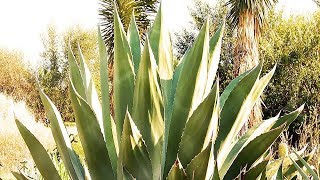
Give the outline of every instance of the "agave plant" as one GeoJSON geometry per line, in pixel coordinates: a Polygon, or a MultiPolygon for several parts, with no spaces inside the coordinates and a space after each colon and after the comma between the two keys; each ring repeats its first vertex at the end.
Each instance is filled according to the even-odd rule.
{"type": "Polygon", "coordinates": [[[309,180],[310,179],[319,180],[319,174],[318,170],[307,163],[307,161],[311,159],[316,151],[317,149],[315,146],[314,150],[304,157],[301,156],[304,152],[306,150],[306,146],[305,148],[297,152],[294,150],[292,151],[294,152],[266,165],[266,169],[268,169],[266,173],[266,177],[269,179],[281,180],[284,179],[297,179],[297,177],[301,177],[299,179],[309,180]]]}
{"type": "MultiPolygon", "coordinates": [[[[224,26],[220,27],[213,37],[209,38],[209,20],[205,23],[194,44],[185,54],[175,69],[173,63],[170,35],[163,22],[165,19],[160,7],[154,23],[146,39],[142,52],[140,52],[139,34],[133,17],[128,31],[126,34],[115,10],[114,21],[115,44],[114,49],[114,96],[115,118],[110,115],[106,48],[99,32],[99,43],[101,72],[101,103],[83,56],[80,56],[79,65],[70,50],[69,54],[70,76],[70,93],[78,134],[85,154],[85,162],[81,163],[78,157],[72,149],[68,135],[60,115],[55,106],[45,94],[40,89],[40,95],[51,124],[52,132],[59,152],[71,179],[215,179],[229,179],[236,178],[242,170],[259,175],[265,170],[260,167],[269,148],[277,138],[299,114],[303,107],[287,115],[270,118],[253,127],[241,137],[237,137],[240,129],[247,120],[252,108],[274,73],[275,68],[260,78],[262,63],[233,80],[220,96],[219,89],[219,80],[216,75],[219,60],[222,37],[224,26]]],[[[20,121],[15,120],[20,132],[25,141],[40,172],[44,179],[60,179],[59,175],[45,149],[20,121]]],[[[24,175],[15,173],[16,177],[24,175]]]]}

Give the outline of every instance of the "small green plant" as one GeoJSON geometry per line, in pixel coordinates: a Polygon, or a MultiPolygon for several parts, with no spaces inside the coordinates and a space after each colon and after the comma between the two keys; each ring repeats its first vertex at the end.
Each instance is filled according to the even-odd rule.
{"type": "MultiPolygon", "coordinates": [[[[79,65],[70,49],[69,54],[70,80],[70,95],[74,112],[79,137],[84,153],[86,166],[82,165],[78,157],[72,148],[70,140],[58,110],[46,95],[40,89],[40,95],[50,121],[53,135],[65,167],[71,179],[170,179],[235,179],[244,168],[254,177],[263,173],[265,166],[257,168],[272,144],[299,114],[303,107],[287,115],[281,117],[277,116],[262,122],[249,129],[242,137],[238,137],[239,131],[247,120],[251,110],[271,78],[276,68],[260,78],[262,63],[233,80],[220,96],[219,89],[219,81],[216,76],[219,60],[222,37],[224,26],[220,27],[213,37],[209,38],[209,20],[205,23],[194,44],[189,49],[174,70],[170,36],[164,25],[164,17],[160,9],[145,42],[142,52],[137,27],[133,18],[126,34],[115,9],[114,18],[114,103],[115,117],[110,116],[108,76],[106,48],[99,32],[101,91],[102,104],[100,103],[93,80],[80,50],[79,65]]],[[[28,147],[41,175],[46,179],[62,179],[46,151],[36,138],[32,134],[20,121],[15,120],[20,132],[28,147]]]]}

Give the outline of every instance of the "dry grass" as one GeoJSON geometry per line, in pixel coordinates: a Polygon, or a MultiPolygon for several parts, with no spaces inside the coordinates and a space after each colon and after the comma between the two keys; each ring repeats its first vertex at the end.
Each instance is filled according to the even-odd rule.
{"type": "Polygon", "coordinates": [[[40,123],[36,123],[33,116],[27,109],[25,103],[21,102],[15,102],[10,98],[8,98],[2,94],[0,94],[0,164],[2,165],[0,168],[0,177],[4,179],[12,179],[10,172],[11,170],[15,170],[23,164],[20,163],[26,160],[31,168],[33,163],[30,154],[22,138],[19,133],[14,121],[14,115],[35,135],[44,146],[45,148],[50,149],[54,148],[54,141],[50,129],[46,127],[40,123]]]}

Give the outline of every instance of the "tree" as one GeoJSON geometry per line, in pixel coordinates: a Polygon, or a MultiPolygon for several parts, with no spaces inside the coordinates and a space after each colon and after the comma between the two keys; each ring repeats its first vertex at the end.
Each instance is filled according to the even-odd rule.
{"type": "Polygon", "coordinates": [[[151,22],[150,20],[155,14],[157,6],[157,0],[106,0],[100,0],[101,7],[100,8],[99,13],[101,17],[101,30],[103,38],[107,47],[107,51],[109,55],[109,59],[110,59],[109,63],[113,63],[113,57],[114,35],[113,24],[114,4],[116,5],[121,20],[124,26],[125,31],[127,31],[129,25],[131,20],[132,14],[134,15],[140,34],[144,39],[144,37],[151,22]]]}
{"type": "MultiPolygon", "coordinates": [[[[258,39],[261,29],[263,26],[268,12],[278,0],[246,0],[248,1],[240,0],[228,0],[227,4],[230,8],[227,17],[231,22],[231,28],[236,31],[237,39],[236,37],[234,52],[234,59],[233,61],[234,65],[233,72],[234,76],[237,76],[252,68],[257,65],[259,61],[258,44],[258,39]]],[[[262,120],[262,116],[261,103],[258,102],[254,108],[249,119],[249,123],[244,126],[242,133],[243,133],[249,128],[246,126],[250,126],[262,120]]]]}

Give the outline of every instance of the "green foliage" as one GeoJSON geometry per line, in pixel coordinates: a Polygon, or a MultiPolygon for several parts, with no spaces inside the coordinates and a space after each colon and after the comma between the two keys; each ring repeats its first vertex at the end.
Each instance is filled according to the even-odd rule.
{"type": "MultiPolygon", "coordinates": [[[[108,88],[108,74],[106,69],[101,69],[102,105],[99,100],[92,76],[81,54],[78,63],[70,46],[68,54],[70,72],[69,85],[69,91],[79,136],[84,152],[87,167],[82,165],[72,149],[59,112],[50,99],[40,89],[40,94],[48,116],[52,122],[51,129],[64,164],[72,179],[134,179],[178,179],[182,178],[197,179],[231,179],[236,178],[243,167],[252,168],[264,155],[273,143],[291,122],[299,115],[303,107],[283,117],[277,116],[264,121],[251,128],[243,137],[238,137],[239,131],[248,119],[252,108],[267,85],[275,71],[275,67],[268,73],[261,77],[262,63],[246,73],[233,80],[220,96],[219,91],[219,81],[216,76],[224,26],[220,27],[213,37],[209,36],[209,20],[205,23],[194,43],[181,60],[177,68],[173,69],[172,53],[170,35],[163,25],[164,19],[160,9],[150,33],[142,50],[140,61],[133,60],[134,43],[129,43],[121,22],[116,10],[114,16],[115,52],[114,61],[115,119],[110,115],[108,88]],[[134,69],[135,62],[139,62],[138,70],[134,69]]],[[[17,125],[28,146],[41,174],[45,177],[49,172],[56,175],[55,167],[41,145],[34,137],[17,119],[17,125]]],[[[108,61],[105,46],[99,31],[99,50],[101,59],[100,66],[105,68],[108,61]]]]}

